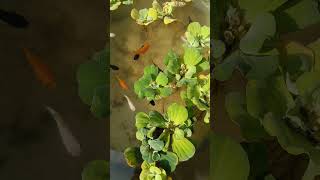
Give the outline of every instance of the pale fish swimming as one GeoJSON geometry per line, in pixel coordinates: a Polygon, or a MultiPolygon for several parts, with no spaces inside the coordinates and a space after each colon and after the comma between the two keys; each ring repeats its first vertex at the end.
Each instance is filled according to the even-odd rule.
{"type": "Polygon", "coordinates": [[[79,156],[81,152],[81,148],[80,145],[76,139],[72,134],[68,127],[67,127],[60,114],[50,107],[47,106],[46,108],[52,116],[56,122],[57,126],[59,131],[64,145],[67,151],[73,156],[79,156]]]}
{"type": "Polygon", "coordinates": [[[128,103],[129,107],[132,111],[135,111],[136,109],[132,102],[129,98],[128,96],[124,95],[124,96],[126,99],[128,103]]]}

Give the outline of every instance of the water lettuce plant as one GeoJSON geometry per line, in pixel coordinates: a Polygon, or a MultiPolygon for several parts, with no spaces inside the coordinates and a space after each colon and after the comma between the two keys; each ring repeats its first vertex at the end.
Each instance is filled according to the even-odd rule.
{"type": "Polygon", "coordinates": [[[128,5],[129,5],[133,4],[133,0],[110,0],[110,10],[112,11],[118,9],[121,4],[128,5]]]}
{"type": "Polygon", "coordinates": [[[99,118],[106,118],[108,113],[108,105],[107,105],[109,101],[107,93],[109,89],[108,80],[105,75],[108,74],[107,62],[106,61],[109,55],[108,49],[104,49],[92,56],[90,60],[81,64],[78,68],[76,76],[78,84],[78,93],[82,101],[86,104],[90,106],[90,109],[93,114],[94,115],[99,118]]]}
{"type": "Polygon", "coordinates": [[[199,46],[201,47],[205,47],[209,48],[210,46],[210,28],[206,26],[201,26],[200,23],[196,22],[193,22],[189,24],[186,32],[185,33],[186,41],[186,45],[189,47],[193,47],[198,48],[199,46]]]}
{"type": "MultiPolygon", "coordinates": [[[[270,174],[265,172],[277,172],[267,165],[267,154],[262,152],[267,148],[265,142],[269,140],[277,141],[286,152],[293,155],[306,154],[309,158],[309,164],[301,180],[313,180],[315,176],[320,175],[319,126],[320,128],[319,113],[320,76],[318,66],[319,36],[313,33],[312,26],[316,23],[320,23],[320,15],[315,1],[305,0],[292,2],[284,0],[270,2],[263,0],[258,2],[247,0],[238,0],[237,3],[227,2],[213,4],[221,16],[215,27],[225,27],[215,29],[213,44],[214,51],[212,56],[216,65],[213,76],[217,82],[227,81],[236,74],[241,75],[245,80],[244,87],[245,91],[239,91],[229,92],[225,99],[226,109],[231,120],[240,127],[245,142],[237,145],[238,152],[237,162],[239,167],[247,167],[234,170],[240,176],[231,178],[242,180],[261,178],[278,178],[276,174],[270,174]],[[258,171],[256,167],[251,164],[255,162],[266,164],[263,169],[258,171]]],[[[213,168],[212,179],[230,179],[229,169],[224,171],[225,167],[234,163],[234,159],[230,159],[213,168]]],[[[230,139],[214,135],[212,139],[217,149],[230,144],[230,139]]],[[[223,151],[213,151],[214,157],[225,156],[223,151]]],[[[212,159],[213,163],[219,164],[218,159],[212,159]]]]}
{"type": "MultiPolygon", "coordinates": [[[[166,172],[170,173],[174,171],[178,163],[179,162],[186,161],[192,157],[195,152],[195,148],[192,142],[187,138],[190,138],[192,134],[192,126],[194,122],[191,116],[189,117],[187,109],[183,106],[173,102],[167,109],[166,113],[163,115],[156,111],[151,111],[148,113],[140,112],[136,114],[136,121],[135,125],[137,129],[136,138],[141,142],[140,151],[142,159],[138,153],[133,153],[136,152],[135,148],[128,148],[124,153],[127,160],[131,166],[135,167],[142,163],[143,165],[152,166],[159,169],[158,172],[162,169],[166,170],[161,174],[166,175],[166,172]],[[158,164],[158,168],[154,166],[158,164]],[[140,159],[140,162],[136,161],[140,159]]],[[[150,173],[152,172],[146,171],[142,168],[143,173],[150,173]]]]}
{"type": "Polygon", "coordinates": [[[177,165],[181,162],[186,161],[194,156],[196,149],[190,138],[192,137],[195,120],[200,117],[199,113],[204,113],[204,121],[208,123],[210,116],[210,77],[209,72],[210,66],[209,59],[202,50],[206,47],[201,46],[197,47],[189,47],[185,46],[183,55],[179,55],[172,50],[168,52],[163,61],[165,68],[161,71],[157,66],[153,65],[145,67],[143,76],[136,81],[134,85],[135,93],[141,98],[147,99],[148,101],[161,99],[169,96],[175,91],[179,91],[185,89],[181,94],[186,94],[180,97],[185,101],[184,105],[175,103],[171,103],[164,114],[156,111],[144,112],[138,112],[135,117],[136,137],[141,143],[140,147],[130,147],[123,151],[128,165],[137,169],[141,168],[140,179],[170,179],[169,175],[175,171],[177,165]]]}
{"type": "Polygon", "coordinates": [[[192,0],[178,0],[180,1],[175,0],[167,1],[162,4],[162,5],[156,0],[152,1],[152,7],[150,8],[146,8],[138,10],[134,8],[131,12],[131,17],[140,25],[148,25],[153,22],[159,19],[163,19],[164,24],[169,24],[178,20],[173,17],[173,13],[174,9],[178,7],[182,7],[186,5],[186,2],[190,2],[192,0]]]}
{"type": "Polygon", "coordinates": [[[168,86],[169,80],[166,74],[160,71],[159,68],[154,65],[152,65],[144,68],[144,74],[139,80],[135,82],[134,86],[134,90],[136,94],[137,94],[139,98],[146,98],[148,101],[157,100],[167,96],[171,95],[172,91],[172,89],[168,86]]]}

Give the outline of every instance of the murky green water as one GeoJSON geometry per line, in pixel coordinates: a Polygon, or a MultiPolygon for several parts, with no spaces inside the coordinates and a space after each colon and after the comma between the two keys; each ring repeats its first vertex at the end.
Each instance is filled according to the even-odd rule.
{"type": "MultiPolygon", "coordinates": [[[[110,130],[110,148],[121,153],[126,147],[138,145],[135,135],[136,130],[134,117],[135,113],[141,111],[147,112],[151,110],[155,110],[162,112],[173,102],[181,102],[180,96],[180,92],[176,92],[169,97],[156,102],[156,106],[152,106],[145,100],[139,99],[134,92],[134,82],[142,76],[144,67],[154,63],[164,69],[163,59],[169,50],[172,49],[178,53],[182,52],[182,42],[181,37],[185,32],[188,22],[189,15],[193,21],[197,21],[204,25],[209,25],[209,10],[208,1],[195,1],[190,4],[182,8],[177,8],[174,13],[176,18],[182,22],[176,22],[169,25],[164,25],[162,21],[157,21],[151,24],[146,28],[136,24],[136,22],[129,17],[132,6],[127,7],[121,6],[118,10],[111,12],[110,31],[116,34],[116,37],[110,39],[111,55],[111,64],[121,67],[119,71],[111,71],[111,107],[110,130]],[[142,45],[146,41],[150,42],[151,46],[147,53],[141,57],[137,62],[133,60],[133,52],[142,45]],[[129,91],[122,90],[118,84],[116,77],[117,76],[126,81],[129,87],[129,91]],[[126,100],[124,94],[130,98],[136,107],[136,112],[130,110],[126,100]]],[[[207,148],[197,150],[196,154],[189,162],[182,163],[178,166],[175,179],[206,179],[209,165],[209,158],[207,148]]],[[[205,126],[198,126],[193,134],[195,141],[202,142],[205,138],[209,128],[205,126]]],[[[152,1],[148,0],[140,0],[133,6],[138,9],[151,6],[152,1]]],[[[112,179],[122,180],[116,175],[117,172],[111,171],[111,175],[112,179]]],[[[123,160],[117,160],[124,168],[126,165],[123,160]]],[[[113,157],[111,155],[111,170],[112,168],[113,157]]],[[[201,146],[207,147],[205,144],[201,146]]],[[[130,177],[125,178],[130,180],[130,177]]]]}

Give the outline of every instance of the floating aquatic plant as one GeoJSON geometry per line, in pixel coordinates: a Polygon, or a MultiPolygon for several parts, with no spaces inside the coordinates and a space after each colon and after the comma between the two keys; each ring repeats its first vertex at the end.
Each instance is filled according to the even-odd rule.
{"type": "Polygon", "coordinates": [[[134,86],[134,90],[136,94],[137,94],[139,98],[146,98],[148,101],[157,100],[167,96],[171,95],[172,91],[172,89],[168,86],[169,80],[166,74],[160,71],[159,68],[154,65],[152,65],[144,68],[144,74],[139,80],[135,82],[134,86]]]}
{"type": "MultiPolygon", "coordinates": [[[[193,122],[192,117],[189,117],[187,109],[183,106],[175,103],[172,103],[168,108],[165,114],[163,115],[156,111],[150,111],[149,113],[139,112],[136,116],[136,129],[137,127],[136,137],[141,143],[140,149],[141,157],[136,148],[127,148],[124,153],[126,158],[130,165],[135,167],[142,163],[142,170],[144,165],[153,165],[158,164],[160,169],[165,169],[164,176],[166,171],[169,173],[173,172],[179,162],[188,160],[195,154],[195,148],[188,138],[192,136],[192,128],[193,122]],[[143,163],[139,160],[142,156],[143,163]]],[[[141,174],[144,174],[148,172],[143,170],[141,174]]]]}
{"type": "Polygon", "coordinates": [[[109,55],[107,49],[105,49],[93,55],[93,57],[88,61],[84,63],[79,66],[77,72],[78,92],[81,99],[84,103],[90,106],[90,110],[95,116],[99,118],[103,118],[107,117],[108,111],[108,91],[109,87],[107,81],[106,74],[108,74],[107,62],[106,61],[109,55]]]}
{"type": "MultiPolygon", "coordinates": [[[[258,142],[265,146],[264,140],[274,137],[285,151],[294,155],[305,154],[309,156],[309,165],[302,179],[309,180],[320,174],[320,152],[319,148],[320,144],[319,97],[320,88],[319,59],[318,55],[319,45],[318,37],[314,37],[309,26],[320,22],[320,14],[315,1],[304,0],[293,3],[289,1],[263,1],[238,0],[238,6],[227,9],[227,5],[223,3],[215,6],[219,11],[224,10],[223,20],[214,22],[227,23],[229,27],[218,23],[214,27],[228,27],[227,29],[217,28],[213,42],[213,56],[217,65],[214,71],[214,78],[219,81],[224,81],[231,78],[234,71],[239,71],[245,80],[245,92],[230,92],[226,97],[225,101],[226,109],[231,119],[240,126],[242,134],[250,148],[244,146],[237,149],[239,167],[246,167],[234,171],[242,175],[240,179],[273,178],[267,165],[258,171],[251,163],[258,162],[267,164],[267,155],[256,147],[252,148],[258,142]],[[248,158],[250,162],[250,175],[248,169],[248,158]],[[244,148],[246,152],[242,153],[244,148]]],[[[213,179],[231,179],[229,171],[220,171],[230,163],[234,163],[234,159],[226,160],[218,166],[212,166],[214,170],[213,179]]],[[[211,153],[218,157],[227,156],[218,149],[227,144],[231,145],[229,139],[213,136],[216,151],[211,153]]],[[[219,159],[213,159],[212,164],[218,164],[219,159]]]]}
{"type": "Polygon", "coordinates": [[[153,22],[159,19],[163,19],[164,24],[169,24],[178,20],[173,17],[173,13],[174,9],[178,7],[182,7],[186,5],[186,2],[190,2],[192,0],[173,0],[166,2],[164,2],[162,6],[157,0],[152,1],[152,7],[138,10],[136,9],[132,9],[131,13],[131,17],[140,25],[148,25],[153,22]]]}
{"type": "Polygon", "coordinates": [[[185,33],[186,41],[186,45],[189,47],[194,47],[196,48],[201,47],[205,48],[203,47],[209,48],[210,46],[210,28],[206,26],[201,26],[200,23],[196,22],[193,22],[188,25],[187,30],[185,33]]]}
{"type": "Polygon", "coordinates": [[[133,0],[110,0],[110,10],[112,11],[118,9],[118,7],[122,4],[126,5],[130,5],[133,4],[133,0]]]}

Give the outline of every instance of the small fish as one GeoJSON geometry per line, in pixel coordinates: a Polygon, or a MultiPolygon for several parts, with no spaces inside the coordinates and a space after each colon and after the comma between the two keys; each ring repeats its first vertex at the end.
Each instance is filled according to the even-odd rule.
{"type": "Polygon", "coordinates": [[[110,68],[113,70],[119,70],[119,67],[115,65],[110,64],[110,68]]]}
{"type": "Polygon", "coordinates": [[[30,52],[27,48],[23,48],[26,58],[28,62],[32,67],[35,74],[37,78],[45,87],[52,88],[56,87],[56,82],[55,82],[53,73],[51,71],[48,66],[41,61],[40,58],[30,52]]]}
{"type": "Polygon", "coordinates": [[[133,59],[136,60],[138,60],[141,55],[145,54],[150,47],[150,44],[146,42],[139,48],[139,49],[135,51],[135,54],[133,59]]]}
{"type": "Polygon", "coordinates": [[[117,76],[116,77],[121,88],[125,90],[129,90],[129,89],[125,81],[121,79],[117,76]]]}
{"type": "Polygon", "coordinates": [[[114,33],[110,33],[110,38],[112,38],[116,36],[116,34],[114,33]]]}
{"type": "Polygon", "coordinates": [[[14,12],[10,12],[6,11],[0,9],[0,19],[5,22],[9,25],[10,25],[16,28],[26,28],[29,24],[29,22],[22,16],[14,12]]]}
{"type": "Polygon", "coordinates": [[[124,96],[126,99],[128,103],[129,107],[132,111],[135,111],[136,109],[132,102],[129,98],[128,96],[124,95],[124,96]]]}
{"type": "Polygon", "coordinates": [[[81,152],[81,148],[80,145],[76,139],[66,125],[62,118],[60,114],[50,107],[46,106],[46,108],[56,122],[58,129],[62,139],[62,141],[67,151],[73,156],[79,156],[81,152]]]}
{"type": "Polygon", "coordinates": [[[149,103],[153,106],[155,106],[155,104],[154,100],[151,100],[149,103]]]}

